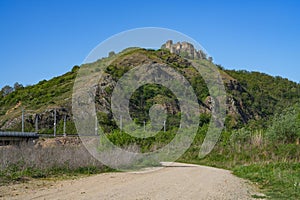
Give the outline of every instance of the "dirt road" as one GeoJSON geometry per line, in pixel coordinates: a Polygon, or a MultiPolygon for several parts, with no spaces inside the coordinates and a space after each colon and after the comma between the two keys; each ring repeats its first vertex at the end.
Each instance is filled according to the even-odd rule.
{"type": "Polygon", "coordinates": [[[46,181],[35,183],[29,183],[7,186],[0,188],[0,193],[3,199],[70,199],[75,200],[79,199],[116,200],[148,200],[152,199],[167,200],[165,199],[174,200],[178,199],[183,200],[195,200],[226,199],[230,200],[245,199],[252,199],[251,195],[255,194],[253,187],[245,183],[245,181],[234,176],[228,171],[214,168],[195,165],[176,163],[164,163],[165,167],[161,169],[153,171],[124,173],[108,173],[72,180],[68,180],[53,182],[46,181]]]}

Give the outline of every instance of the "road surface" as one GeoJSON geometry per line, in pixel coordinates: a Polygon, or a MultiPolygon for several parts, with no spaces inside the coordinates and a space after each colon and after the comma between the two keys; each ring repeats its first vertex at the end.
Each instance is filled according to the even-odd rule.
{"type": "Polygon", "coordinates": [[[72,180],[48,181],[37,180],[32,182],[2,187],[0,189],[0,199],[20,199],[24,200],[29,199],[68,199],[75,200],[79,199],[98,200],[174,200],[215,200],[225,200],[252,199],[251,196],[256,193],[254,187],[249,185],[243,180],[232,175],[230,171],[208,167],[188,164],[176,163],[164,163],[165,167],[153,171],[149,170],[136,172],[116,173],[106,173],[72,180]]]}

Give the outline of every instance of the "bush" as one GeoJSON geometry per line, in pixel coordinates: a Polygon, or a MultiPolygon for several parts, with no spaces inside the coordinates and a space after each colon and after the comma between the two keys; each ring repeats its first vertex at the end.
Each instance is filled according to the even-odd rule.
{"type": "Polygon", "coordinates": [[[275,115],[272,125],[268,128],[267,132],[267,136],[270,140],[278,142],[289,143],[294,143],[299,140],[300,136],[300,118],[299,107],[295,106],[293,107],[288,109],[281,114],[275,115]]]}
{"type": "Polygon", "coordinates": [[[232,133],[231,137],[230,140],[231,138],[231,143],[236,143],[241,144],[248,143],[250,141],[252,133],[253,132],[245,128],[244,128],[237,130],[233,130],[232,133]]]}

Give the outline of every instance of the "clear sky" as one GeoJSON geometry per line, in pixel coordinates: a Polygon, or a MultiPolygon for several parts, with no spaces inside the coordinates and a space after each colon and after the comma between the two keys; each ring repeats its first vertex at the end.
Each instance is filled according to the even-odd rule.
{"type": "Polygon", "coordinates": [[[288,78],[296,82],[300,82],[300,67],[299,63],[300,53],[300,1],[284,0],[259,0],[243,1],[239,0],[203,1],[174,0],[170,1],[155,0],[147,1],[137,0],[120,1],[64,0],[28,0],[24,1],[6,0],[0,0],[0,63],[1,71],[0,88],[7,84],[12,85],[17,81],[24,85],[33,84],[44,79],[49,79],[71,70],[72,66],[81,64],[90,51],[102,41],[113,35],[126,30],[141,27],[162,27],[176,30],[188,35],[200,43],[214,58],[215,62],[229,69],[245,69],[251,71],[259,71],[288,78]]]}

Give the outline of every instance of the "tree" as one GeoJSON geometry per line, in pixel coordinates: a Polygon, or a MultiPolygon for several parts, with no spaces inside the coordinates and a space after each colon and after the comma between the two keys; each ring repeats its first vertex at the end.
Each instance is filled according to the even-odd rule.
{"type": "Polygon", "coordinates": [[[17,89],[23,88],[23,85],[17,82],[14,84],[14,90],[19,90],[17,89]]]}
{"type": "Polygon", "coordinates": [[[80,68],[78,65],[76,65],[72,68],[71,72],[72,70],[73,73],[78,71],[80,68]]]}
{"type": "Polygon", "coordinates": [[[14,91],[14,90],[11,86],[7,85],[5,86],[1,89],[1,91],[3,96],[6,96],[14,91]]]}
{"type": "Polygon", "coordinates": [[[109,57],[111,57],[115,55],[115,53],[116,52],[112,51],[110,52],[109,53],[109,57]]]}

